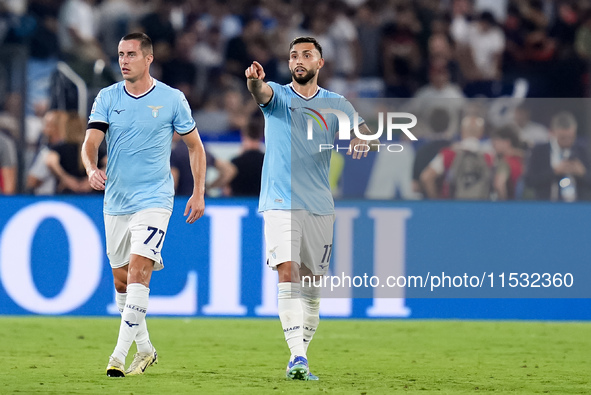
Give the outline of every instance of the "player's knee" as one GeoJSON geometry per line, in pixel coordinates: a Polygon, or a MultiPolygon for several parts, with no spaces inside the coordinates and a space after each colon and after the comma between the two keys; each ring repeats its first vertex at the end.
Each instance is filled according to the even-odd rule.
{"type": "Polygon", "coordinates": [[[130,265],[127,280],[128,283],[139,283],[149,287],[152,271],[152,262],[147,263],[149,264],[145,264],[142,261],[141,263],[130,265]]]}

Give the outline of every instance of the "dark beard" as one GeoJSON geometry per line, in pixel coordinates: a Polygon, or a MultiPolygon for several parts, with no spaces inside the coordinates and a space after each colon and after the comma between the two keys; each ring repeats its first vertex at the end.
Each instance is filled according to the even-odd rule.
{"type": "Polygon", "coordinates": [[[315,75],[315,72],[308,70],[304,76],[300,77],[296,76],[295,71],[291,71],[292,78],[293,78],[298,84],[303,85],[307,84],[315,75]]]}

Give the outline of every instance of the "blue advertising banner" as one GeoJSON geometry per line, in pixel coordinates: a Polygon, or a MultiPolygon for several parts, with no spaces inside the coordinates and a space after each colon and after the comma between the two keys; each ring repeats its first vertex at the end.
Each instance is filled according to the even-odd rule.
{"type": "MultiPolygon", "coordinates": [[[[591,204],[518,203],[341,201],[337,205],[334,244],[325,251],[331,259],[331,270],[325,278],[321,314],[327,317],[358,318],[390,317],[492,319],[540,319],[591,320],[591,270],[588,262],[588,220],[591,216],[591,204]]],[[[114,289],[105,250],[102,198],[98,197],[2,197],[0,216],[0,315],[48,314],[53,315],[118,315],[114,302],[114,289]]],[[[276,316],[276,274],[266,267],[262,218],[257,211],[257,201],[248,199],[217,199],[208,201],[205,216],[193,225],[185,224],[183,214],[186,198],[177,198],[162,252],[165,269],[152,275],[150,309],[151,315],[260,317],[276,316]]]]}

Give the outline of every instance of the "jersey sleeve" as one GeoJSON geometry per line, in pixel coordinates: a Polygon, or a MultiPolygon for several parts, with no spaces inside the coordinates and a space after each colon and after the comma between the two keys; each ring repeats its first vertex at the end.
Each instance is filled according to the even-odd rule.
{"type": "Polygon", "coordinates": [[[107,92],[103,88],[97,95],[94,101],[89,118],[88,124],[88,128],[92,128],[102,130],[104,133],[108,129],[109,119],[108,115],[109,113],[108,109],[109,105],[109,96],[107,92]]]}
{"type": "MultiPolygon", "coordinates": [[[[350,122],[350,126],[355,124],[355,115],[356,113],[353,105],[345,98],[343,96],[339,102],[340,106],[340,111],[344,112],[348,117],[350,122]]],[[[365,123],[365,121],[362,117],[358,115],[357,124],[360,125],[364,123],[365,123]]]]}
{"type": "Polygon", "coordinates": [[[177,103],[177,107],[174,115],[173,124],[174,129],[178,134],[183,135],[187,134],[195,129],[196,125],[195,121],[193,118],[191,110],[188,102],[185,96],[182,92],[179,92],[179,95],[177,103]]]}

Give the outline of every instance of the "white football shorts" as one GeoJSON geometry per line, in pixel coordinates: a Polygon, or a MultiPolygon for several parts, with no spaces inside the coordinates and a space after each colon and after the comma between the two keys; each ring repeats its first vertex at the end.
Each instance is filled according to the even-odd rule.
{"type": "Polygon", "coordinates": [[[295,262],[299,265],[304,264],[315,275],[324,275],[328,270],[332,250],[335,215],[316,215],[304,210],[271,210],[263,212],[267,262],[268,266],[276,270],[279,264],[290,261],[295,262]]]}
{"type": "Polygon", "coordinates": [[[154,271],[160,270],[164,267],[161,255],[161,251],[164,241],[171,213],[169,210],[160,208],[153,208],[142,210],[134,214],[124,215],[104,215],[106,238],[106,244],[107,254],[112,268],[118,268],[129,264],[130,254],[135,254],[154,260],[154,271]]]}

